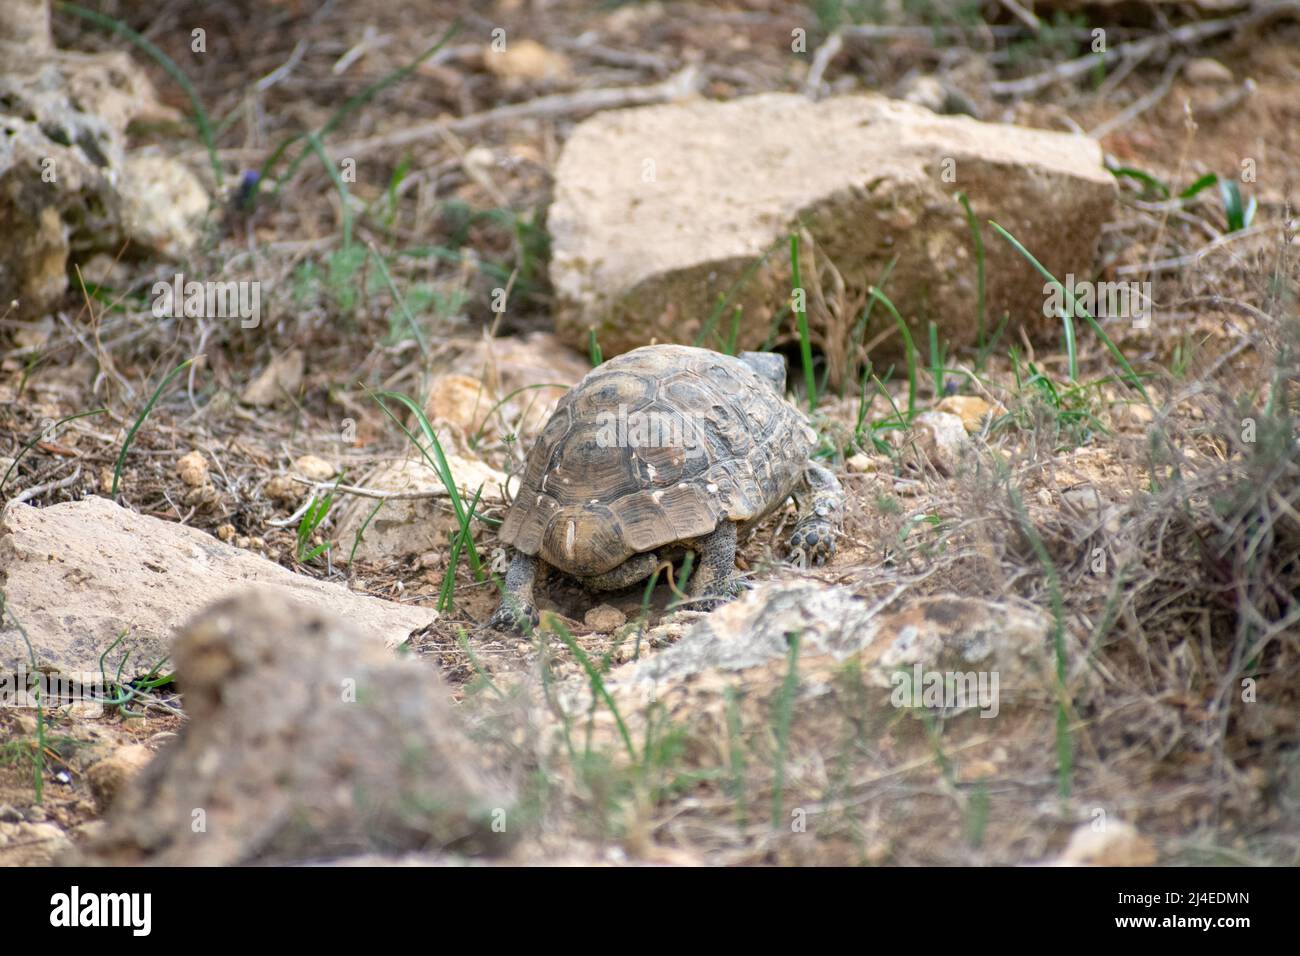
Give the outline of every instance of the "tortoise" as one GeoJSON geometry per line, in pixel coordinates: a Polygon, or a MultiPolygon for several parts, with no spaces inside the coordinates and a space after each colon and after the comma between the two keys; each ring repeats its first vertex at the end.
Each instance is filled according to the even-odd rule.
{"type": "Polygon", "coordinates": [[[785,396],[786,363],[777,353],[747,352],[734,356],[682,345],[652,345],[629,351],[596,367],[561,399],[528,457],[519,491],[500,528],[498,540],[513,550],[501,602],[489,623],[496,629],[517,630],[538,620],[533,591],[539,570],[546,566],[571,576],[593,591],[618,590],[648,578],[661,565],[694,550],[698,557],[687,591],[691,606],[708,611],[734,596],[742,586],[735,574],[736,543],[793,495],[801,511],[788,541],[790,557],[821,564],[832,556],[843,513],[843,490],[831,471],[809,460],[817,435],[785,396]]]}

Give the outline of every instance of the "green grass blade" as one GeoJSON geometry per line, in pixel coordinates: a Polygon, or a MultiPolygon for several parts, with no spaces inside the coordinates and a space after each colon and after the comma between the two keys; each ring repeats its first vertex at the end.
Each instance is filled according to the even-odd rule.
{"type": "MultiPolygon", "coordinates": [[[[437,435],[420,406],[407,396],[400,393],[389,391],[375,393],[367,389],[388,417],[401,429],[417,448],[439,477],[448,493],[459,528],[463,533],[469,522],[469,517],[437,435]],[[385,398],[400,403],[413,413],[429,445],[427,450],[396,416],[386,403],[385,398]]],[[[472,570],[477,580],[483,580],[481,562],[471,535],[467,540],[469,557],[472,570]]]]}
{"type": "Polygon", "coordinates": [[[1179,194],[1179,199],[1188,199],[1192,198],[1205,189],[1218,183],[1218,175],[1212,172],[1204,175],[1199,178],[1179,194]]]}
{"type": "Polygon", "coordinates": [[[177,64],[153,43],[118,20],[74,3],[64,2],[59,4],[60,12],[73,14],[120,35],[151,57],[182,89],[189,100],[194,111],[194,121],[201,140],[206,148],[216,184],[219,189],[224,186],[224,178],[217,152],[212,125],[196,89],[177,64]]]}
{"type": "Polygon", "coordinates": [[[395,284],[387,267],[372,241],[368,245],[371,256],[390,292],[403,315],[422,354],[426,358],[430,357],[429,347],[404,297],[395,284]]]}
{"type": "Polygon", "coordinates": [[[803,292],[804,308],[795,310],[799,334],[801,359],[810,410],[815,412],[817,405],[817,390],[813,367],[810,335],[806,311],[806,293],[803,289],[800,271],[799,248],[799,238],[797,232],[790,235],[790,252],[793,288],[796,294],[803,292]]]}
{"type": "Polygon", "coordinates": [[[1171,193],[1168,186],[1161,180],[1149,172],[1134,167],[1122,166],[1107,168],[1117,179],[1124,178],[1132,179],[1141,183],[1153,192],[1157,193],[1164,199],[1169,198],[1171,193]]]}
{"type": "Polygon", "coordinates": [[[1083,316],[1110,353],[1126,374],[1126,382],[1140,393],[1149,406],[1153,404],[1139,377],[1121,351],[1114,343],[1091,314],[1080,307],[1072,292],[1064,287],[1014,236],[994,221],[990,220],[989,224],[1021,254],[1040,274],[1064,293],[1071,310],[1074,314],[1083,316]]]}
{"type": "Polygon", "coordinates": [[[972,236],[975,252],[977,275],[977,318],[978,322],[977,343],[977,354],[983,354],[986,345],[986,292],[985,249],[980,228],[965,192],[960,192],[957,197],[964,210],[972,236]]]}
{"type": "Polygon", "coordinates": [[[587,676],[594,695],[605,703],[610,710],[629,755],[634,764],[637,762],[637,751],[626,725],[616,704],[605,685],[599,670],[594,664],[566,627],[557,623],[557,633],[579,662],[587,676]]]}
{"type": "Polygon", "coordinates": [[[166,388],[177,375],[196,361],[199,356],[195,356],[181,363],[171,370],[155,390],[127,434],[115,463],[110,497],[116,499],[122,470],[129,449],[138,431],[166,388]]]}
{"type": "Polygon", "coordinates": [[[1058,700],[1057,705],[1056,735],[1058,764],[1058,789],[1063,798],[1068,797],[1072,789],[1073,743],[1070,731],[1066,688],[1067,666],[1065,646],[1065,608],[1061,582],[1057,569],[1036,529],[1029,518],[1018,491],[1008,485],[1008,494],[1022,529],[1043,569],[1050,595],[1054,623],[1053,642],[1058,700]]]}
{"type": "Polygon", "coordinates": [[[874,286],[869,289],[870,297],[881,302],[893,317],[901,332],[904,342],[909,387],[907,424],[910,424],[916,413],[917,379],[917,357],[914,343],[909,328],[889,298],[874,286]]]}

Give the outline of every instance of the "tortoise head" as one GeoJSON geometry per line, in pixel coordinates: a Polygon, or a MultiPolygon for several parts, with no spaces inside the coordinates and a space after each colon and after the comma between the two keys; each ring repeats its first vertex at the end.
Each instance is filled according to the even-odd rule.
{"type": "Polygon", "coordinates": [[[787,371],[785,357],[779,353],[769,352],[756,352],[748,351],[739,353],[738,358],[774,388],[778,395],[785,396],[787,371]]]}

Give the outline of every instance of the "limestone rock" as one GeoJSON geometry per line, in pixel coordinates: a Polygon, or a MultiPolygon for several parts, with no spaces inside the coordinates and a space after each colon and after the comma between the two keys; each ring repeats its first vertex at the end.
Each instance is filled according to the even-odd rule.
{"type": "Polygon", "coordinates": [[[91,55],[53,50],[47,28],[38,18],[18,28],[0,28],[0,174],[0,227],[7,240],[0,248],[0,302],[19,301],[18,316],[37,318],[56,304],[68,286],[67,259],[72,248],[88,253],[119,249],[127,239],[136,247],[175,256],[183,253],[197,240],[196,224],[208,208],[207,194],[192,172],[174,159],[128,155],[126,148],[128,124],[136,120],[179,120],[178,115],[160,104],[145,74],[122,52],[91,55]]]}
{"type": "Polygon", "coordinates": [[[198,451],[192,451],[183,456],[177,463],[177,474],[186,485],[197,488],[203,486],[208,479],[209,467],[202,453],[198,451]]]}
{"type": "MultiPolygon", "coordinates": [[[[1111,216],[1116,189],[1096,142],[1083,136],[936,115],[921,107],[871,94],[809,102],[802,96],[772,93],[725,102],[694,101],[601,113],[579,125],[566,144],[556,170],[555,199],[547,220],[554,240],[551,275],[558,299],[557,331],[572,346],[585,349],[592,329],[607,356],[658,340],[716,346],[727,336],[733,306],[743,307],[738,347],[758,347],[791,292],[786,239],[797,221],[805,223],[821,256],[835,263],[849,289],[865,290],[897,255],[887,292],[922,340],[925,319],[939,321],[941,338],[961,346],[973,344],[977,331],[977,279],[971,235],[957,192],[968,194],[977,222],[993,218],[1018,238],[1053,274],[1084,273],[1090,269],[1101,227],[1111,216]],[[720,298],[730,295],[726,318],[707,326],[720,298]]],[[[1043,279],[1009,245],[985,229],[988,315],[1010,311],[1013,326],[1055,334],[1043,312],[1043,279]]],[[[794,341],[793,327],[785,327],[776,342],[794,341]]]]}
{"type": "Polygon", "coordinates": [[[1140,834],[1136,827],[1124,820],[1107,820],[1101,829],[1096,829],[1091,823],[1082,825],[1073,833],[1066,849],[1055,864],[1059,866],[1154,866],[1158,859],[1156,848],[1150,839],[1140,834]]]}
{"type": "Polygon", "coordinates": [[[953,395],[944,398],[935,406],[935,410],[957,415],[968,434],[977,434],[982,430],[987,420],[1005,414],[1005,410],[999,406],[992,405],[984,399],[976,396],[953,395]]]}
{"type": "Polygon", "coordinates": [[[190,721],[122,791],[108,815],[104,831],[92,839],[78,863],[184,865],[264,864],[322,860],[363,853],[451,849],[463,852],[501,852],[513,841],[508,790],[487,775],[452,712],[448,693],[431,671],[416,660],[398,658],[363,636],[352,623],[318,608],[263,594],[238,594],[203,611],[187,624],[175,647],[176,670],[190,721]]]}
{"type": "Polygon", "coordinates": [[[890,432],[890,439],[906,451],[908,459],[920,467],[932,467],[942,475],[951,477],[959,472],[972,447],[962,420],[957,415],[941,411],[928,411],[915,416],[910,433],[890,432]]]}
{"type": "Polygon", "coordinates": [[[471,436],[478,427],[484,423],[496,402],[496,398],[482,381],[461,373],[448,373],[439,376],[432,382],[424,407],[425,415],[434,426],[442,424],[454,427],[463,435],[471,436]]]}
{"type": "MultiPolygon", "coordinates": [[[[436,618],[436,612],[352,593],[342,586],[296,574],[265,559],[226,544],[200,530],[135,513],[99,496],[42,508],[10,502],[0,519],[0,578],[12,612],[31,639],[38,666],[64,672],[99,675],[99,655],[125,631],[127,635],[105,662],[111,673],[125,652],[130,651],[126,677],[145,672],[168,653],[174,633],[193,613],[232,592],[256,585],[355,621],[363,637],[378,646],[395,646],[436,618]]],[[[0,669],[28,663],[28,653],[21,634],[9,622],[0,632],[0,669]]]]}

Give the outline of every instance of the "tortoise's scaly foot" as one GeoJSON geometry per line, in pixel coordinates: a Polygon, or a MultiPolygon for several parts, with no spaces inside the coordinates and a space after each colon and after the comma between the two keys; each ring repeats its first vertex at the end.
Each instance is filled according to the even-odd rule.
{"type": "Polygon", "coordinates": [[[524,635],[539,624],[539,613],[534,605],[527,603],[518,606],[507,600],[503,600],[489,620],[488,625],[493,630],[524,635]]]}
{"type": "Polygon", "coordinates": [[[833,524],[824,518],[811,517],[798,523],[790,537],[788,545],[788,559],[802,567],[826,564],[836,552],[833,524]]]}

